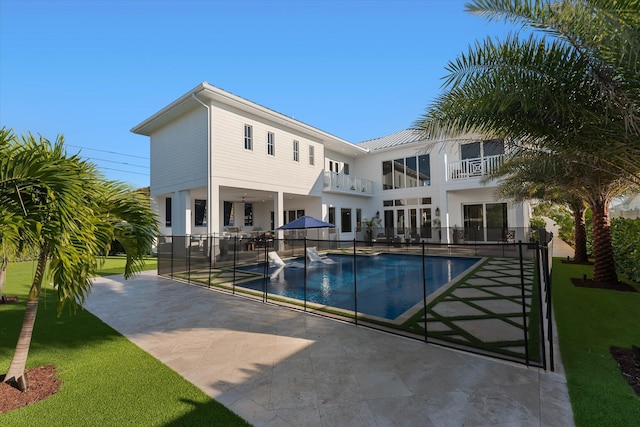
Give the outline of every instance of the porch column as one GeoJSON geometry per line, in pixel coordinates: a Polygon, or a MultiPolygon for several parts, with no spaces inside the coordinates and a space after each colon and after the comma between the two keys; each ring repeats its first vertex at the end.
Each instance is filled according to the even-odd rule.
{"type": "Polygon", "coordinates": [[[516,231],[515,240],[516,242],[521,240],[521,241],[525,242],[529,239],[526,236],[526,229],[528,228],[528,224],[525,224],[525,220],[524,209],[523,203],[517,203],[515,206],[515,219],[516,217],[515,226],[516,231]]]}
{"type": "Polygon", "coordinates": [[[209,183],[209,198],[210,200],[208,208],[209,223],[208,228],[210,234],[217,235],[220,233],[220,227],[221,223],[220,218],[220,213],[221,209],[220,204],[220,200],[219,185],[213,183],[209,183]]]}
{"type": "Polygon", "coordinates": [[[191,205],[191,197],[189,191],[182,190],[174,193],[173,198],[174,202],[172,204],[172,235],[191,235],[191,214],[192,210],[191,205]]]}
{"type": "Polygon", "coordinates": [[[284,225],[283,210],[284,212],[284,195],[282,191],[278,191],[274,200],[274,220],[275,236],[278,241],[278,245],[274,248],[278,251],[284,249],[284,244],[282,240],[284,236],[283,230],[277,230],[280,226],[284,225]]]}

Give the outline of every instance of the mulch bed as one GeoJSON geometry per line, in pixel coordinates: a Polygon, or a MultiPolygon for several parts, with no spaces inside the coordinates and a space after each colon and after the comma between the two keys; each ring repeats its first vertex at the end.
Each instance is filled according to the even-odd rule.
{"type": "Polygon", "coordinates": [[[591,279],[576,278],[572,278],[571,281],[574,286],[578,287],[593,288],[613,290],[617,291],[632,292],[638,292],[633,286],[622,282],[610,282],[594,281],[591,279]]]}
{"type": "Polygon", "coordinates": [[[5,375],[0,375],[0,414],[6,412],[40,401],[56,393],[60,386],[60,381],[57,377],[57,372],[54,365],[49,365],[31,369],[26,371],[28,377],[29,385],[27,391],[23,392],[4,382],[5,375]]]}
{"type": "Polygon", "coordinates": [[[640,396],[640,360],[636,359],[633,349],[614,347],[610,347],[610,353],[616,361],[624,378],[633,389],[638,396],[640,396]]]}

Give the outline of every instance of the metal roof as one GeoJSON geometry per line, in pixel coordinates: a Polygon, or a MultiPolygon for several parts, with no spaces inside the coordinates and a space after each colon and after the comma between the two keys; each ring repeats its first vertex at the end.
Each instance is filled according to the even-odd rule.
{"type": "Polygon", "coordinates": [[[424,140],[425,139],[422,132],[414,129],[406,129],[383,137],[361,142],[356,145],[360,147],[372,150],[378,150],[397,146],[411,143],[424,140]]]}

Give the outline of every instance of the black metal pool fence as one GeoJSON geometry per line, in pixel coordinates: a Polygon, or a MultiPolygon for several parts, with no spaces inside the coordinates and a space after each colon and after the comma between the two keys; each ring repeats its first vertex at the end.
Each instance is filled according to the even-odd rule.
{"type": "Polygon", "coordinates": [[[260,233],[249,238],[239,234],[210,236],[202,235],[160,236],[158,244],[158,274],[266,303],[276,304],[396,334],[426,342],[542,368],[554,370],[551,282],[552,237],[550,233],[540,233],[540,239],[530,242],[460,242],[453,244],[416,241],[331,240],[290,237],[281,239],[270,233],[260,233]],[[364,279],[355,260],[357,255],[374,255],[380,253],[408,254],[425,259],[430,256],[478,257],[482,260],[471,269],[431,295],[427,293],[428,278],[424,267],[422,277],[401,286],[421,286],[423,300],[406,313],[393,320],[367,315],[358,310],[359,282],[364,279]],[[310,261],[306,260],[307,248],[315,247],[320,253],[354,257],[353,272],[340,271],[342,275],[351,275],[353,309],[336,308],[315,303],[308,298],[307,290],[321,285],[311,282],[308,274],[310,261]],[[296,262],[304,268],[303,283],[295,284],[302,289],[303,299],[294,299],[275,293],[269,268],[271,251],[281,259],[297,258],[296,262]],[[262,281],[261,289],[256,290],[255,284],[258,279],[262,281]],[[241,285],[252,280],[253,289],[241,285]]]}

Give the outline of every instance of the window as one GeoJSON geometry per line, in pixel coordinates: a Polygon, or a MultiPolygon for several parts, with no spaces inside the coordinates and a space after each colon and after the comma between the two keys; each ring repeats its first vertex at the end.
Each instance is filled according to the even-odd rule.
{"type": "Polygon", "coordinates": [[[430,157],[427,153],[427,155],[422,155],[418,156],[418,186],[430,186],[431,182],[430,177],[430,157]]]}
{"type": "Polygon", "coordinates": [[[251,203],[245,203],[244,206],[244,225],[247,226],[253,226],[253,208],[251,203]]]}
{"type": "Polygon", "coordinates": [[[401,158],[403,159],[398,159],[394,160],[394,188],[396,189],[405,188],[405,159],[401,158]]]}
{"type": "Polygon", "coordinates": [[[168,196],[165,200],[165,226],[167,227],[171,227],[172,221],[172,198],[168,196]]]}
{"type": "Polygon", "coordinates": [[[362,210],[358,208],[356,210],[356,232],[358,232],[362,231],[362,210]]]}
{"type": "Polygon", "coordinates": [[[419,179],[418,177],[417,158],[415,157],[409,157],[405,159],[406,165],[406,185],[408,188],[413,187],[417,187],[419,179]]]}
{"type": "Polygon", "coordinates": [[[430,186],[431,182],[430,177],[430,158],[428,154],[382,162],[382,182],[383,190],[407,188],[426,186],[430,186]]]}
{"type": "Polygon", "coordinates": [[[328,222],[335,225],[336,224],[335,219],[335,207],[329,207],[328,212],[329,219],[328,222]]]}
{"type": "Polygon", "coordinates": [[[504,154],[504,144],[503,140],[497,139],[492,140],[481,141],[461,145],[461,158],[462,160],[479,158],[504,154]]]}
{"type": "Polygon", "coordinates": [[[295,140],[293,142],[293,159],[295,162],[299,162],[299,141],[295,140]]]}
{"type": "Polygon", "coordinates": [[[314,146],[309,146],[309,163],[310,165],[314,165],[315,160],[314,157],[314,146]]]}
{"type": "Polygon", "coordinates": [[[267,147],[268,155],[275,156],[275,136],[273,132],[268,132],[267,135],[267,147]]]}
{"type": "Polygon", "coordinates": [[[345,163],[343,165],[343,172],[345,175],[349,175],[349,164],[345,163]]]}
{"type": "Polygon", "coordinates": [[[391,161],[384,161],[382,164],[382,176],[383,174],[382,180],[383,190],[393,189],[393,177],[392,170],[391,161]]]}
{"type": "Polygon", "coordinates": [[[244,148],[247,150],[253,150],[253,146],[252,135],[253,134],[252,130],[252,126],[250,125],[245,124],[244,127],[244,148]]]}
{"type": "Polygon", "coordinates": [[[195,199],[195,226],[207,226],[206,215],[206,200],[195,199]]]}
{"type": "Polygon", "coordinates": [[[346,233],[352,231],[351,216],[351,209],[347,209],[343,208],[341,210],[341,231],[346,233]]]}
{"type": "Polygon", "coordinates": [[[225,226],[234,226],[234,219],[233,204],[232,202],[224,201],[223,224],[225,226]]]}

